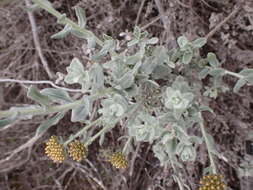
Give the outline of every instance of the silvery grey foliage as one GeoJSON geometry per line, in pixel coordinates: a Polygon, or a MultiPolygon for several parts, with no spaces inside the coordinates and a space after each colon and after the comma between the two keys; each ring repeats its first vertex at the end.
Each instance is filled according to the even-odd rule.
{"type": "MultiPolygon", "coordinates": [[[[220,91],[226,91],[222,79],[226,74],[239,78],[233,90],[237,93],[243,85],[253,85],[253,69],[245,69],[238,73],[225,70],[214,53],[208,53],[206,57],[201,57],[199,53],[200,48],[204,46],[207,41],[204,37],[189,41],[185,36],[181,36],[177,39],[178,47],[170,50],[163,46],[157,45],[158,39],[149,35],[147,31],[142,31],[139,27],[135,27],[130,41],[120,48],[115,48],[120,45],[117,40],[105,34],[102,41],[86,28],[86,21],[84,12],[81,8],[75,7],[78,24],[76,24],[54,9],[48,1],[32,0],[36,4],[57,17],[59,23],[64,25],[63,30],[52,36],[54,38],[61,38],[71,34],[87,41],[87,46],[90,50],[90,60],[88,64],[75,57],[66,69],[66,74],[64,80],[68,85],[76,84],[80,86],[82,91],[78,99],[61,89],[48,88],[40,91],[32,85],[28,90],[28,97],[37,103],[36,107],[9,110],[0,112],[0,127],[10,124],[16,120],[32,115],[58,113],[40,126],[37,132],[44,131],[53,125],[57,124],[64,115],[66,111],[71,110],[71,121],[85,123],[85,127],[75,134],[70,136],[65,145],[84,134],[88,135],[87,146],[99,137],[101,145],[106,133],[119,123],[126,132],[125,136],[136,142],[148,142],[153,145],[154,154],[160,161],[161,165],[170,165],[174,167],[183,167],[180,162],[192,161],[196,159],[196,148],[205,140],[211,162],[211,167],[215,167],[210,157],[214,154],[224,158],[215,150],[214,141],[204,130],[204,122],[201,115],[201,111],[213,111],[203,101],[202,96],[204,95],[216,98],[220,91]],[[98,107],[98,118],[91,118],[94,102],[101,102],[98,107]],[[92,131],[87,133],[93,125],[99,125],[103,129],[92,136],[92,131]],[[194,129],[202,132],[202,136],[190,135],[189,130],[194,129]],[[208,76],[210,82],[207,87],[202,84],[202,80],[208,76]]],[[[128,142],[124,149],[125,152],[130,152],[130,146],[128,142]]]]}
{"type": "Polygon", "coordinates": [[[127,111],[128,107],[128,103],[121,95],[117,94],[115,94],[115,95],[106,99],[102,100],[102,103],[101,101],[102,108],[98,110],[99,113],[103,115],[105,124],[106,123],[108,123],[115,122],[113,121],[123,115],[127,111]]]}

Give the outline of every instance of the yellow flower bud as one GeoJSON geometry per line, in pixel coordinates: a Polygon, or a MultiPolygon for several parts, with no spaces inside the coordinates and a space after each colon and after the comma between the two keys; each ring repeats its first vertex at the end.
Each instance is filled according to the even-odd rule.
{"type": "Polygon", "coordinates": [[[119,168],[123,168],[121,169],[127,168],[128,164],[128,162],[126,158],[121,152],[116,152],[118,153],[114,153],[110,156],[109,161],[114,167],[119,168]]]}
{"type": "Polygon", "coordinates": [[[66,158],[65,152],[64,150],[64,146],[61,144],[59,142],[56,136],[51,136],[51,137],[48,141],[47,143],[46,141],[45,153],[49,158],[53,160],[53,162],[60,163],[62,163],[66,158]]]}
{"type": "Polygon", "coordinates": [[[68,150],[70,157],[74,160],[79,162],[85,158],[87,157],[88,151],[84,144],[77,140],[74,140],[76,141],[70,143],[69,146],[69,152],[68,150]]]}
{"type": "Polygon", "coordinates": [[[200,186],[199,190],[225,190],[226,184],[222,181],[223,177],[222,175],[211,174],[211,175],[204,176],[200,181],[201,188],[200,186]]]}

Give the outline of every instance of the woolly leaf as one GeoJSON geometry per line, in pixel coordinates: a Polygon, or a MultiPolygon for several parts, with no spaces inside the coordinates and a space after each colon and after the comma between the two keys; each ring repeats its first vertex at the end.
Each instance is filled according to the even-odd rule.
{"type": "Polygon", "coordinates": [[[91,68],[90,71],[90,76],[92,85],[91,85],[93,90],[97,91],[98,90],[104,87],[104,78],[103,69],[99,64],[95,63],[94,63],[91,68]]]}
{"type": "Polygon", "coordinates": [[[138,43],[140,41],[138,39],[134,39],[132,40],[126,44],[128,45],[126,46],[130,47],[138,43]]]}
{"type": "Polygon", "coordinates": [[[177,40],[177,42],[180,48],[182,48],[186,46],[189,42],[185,36],[180,36],[177,40]]]}
{"type": "Polygon", "coordinates": [[[78,24],[81,28],[85,28],[87,20],[86,22],[86,19],[85,13],[84,9],[83,9],[80,7],[75,7],[75,13],[78,19],[78,24]]]}
{"type": "Polygon", "coordinates": [[[206,44],[207,40],[206,38],[199,38],[195,40],[192,42],[193,47],[196,48],[200,48],[204,46],[206,44]]]}
{"type": "Polygon", "coordinates": [[[215,54],[213,53],[208,53],[207,56],[207,60],[210,65],[215,68],[219,66],[220,64],[215,54]]]}
{"type": "Polygon", "coordinates": [[[73,101],[70,97],[68,93],[65,91],[61,89],[47,88],[45,89],[44,89],[40,91],[42,95],[44,95],[50,98],[52,101],[57,102],[62,102],[69,103],[73,101]]]}
{"type": "Polygon", "coordinates": [[[71,26],[67,25],[65,25],[63,29],[59,32],[51,36],[52,39],[61,39],[65,37],[69,34],[70,34],[71,30],[71,26]]]}
{"type": "Polygon", "coordinates": [[[82,122],[86,120],[86,118],[90,113],[91,106],[89,98],[86,96],[85,95],[82,99],[81,103],[76,107],[73,109],[72,110],[71,117],[71,121],[74,122],[80,121],[82,122]]]}
{"type": "Polygon", "coordinates": [[[235,85],[233,89],[233,92],[237,93],[238,91],[239,93],[240,88],[244,86],[247,82],[244,78],[242,78],[238,80],[235,85]]]}
{"type": "Polygon", "coordinates": [[[208,74],[210,70],[211,69],[207,67],[205,68],[199,72],[199,79],[204,79],[208,74]]]}
{"type": "Polygon", "coordinates": [[[131,73],[126,73],[126,74],[119,79],[118,78],[118,82],[119,86],[123,89],[126,89],[130,87],[134,84],[134,75],[131,73]]]}
{"type": "Polygon", "coordinates": [[[245,79],[250,85],[253,85],[253,74],[250,74],[246,76],[245,79]]]}
{"type": "Polygon", "coordinates": [[[160,40],[158,38],[154,37],[148,40],[147,41],[146,43],[149,44],[155,44],[160,40]]]}
{"type": "Polygon", "coordinates": [[[0,120],[0,128],[3,127],[4,127],[14,122],[16,119],[18,115],[18,112],[14,112],[13,115],[7,118],[0,120]]]}
{"type": "Polygon", "coordinates": [[[253,69],[244,69],[238,73],[241,75],[246,76],[253,74],[253,69]]]}
{"type": "Polygon", "coordinates": [[[79,83],[82,87],[83,90],[87,90],[90,86],[90,77],[88,71],[84,70],[84,68],[82,64],[78,58],[74,58],[71,62],[69,67],[67,67],[67,72],[69,73],[65,76],[64,81],[69,84],[79,83]]]}
{"type": "Polygon", "coordinates": [[[58,113],[58,114],[44,122],[40,124],[36,131],[36,136],[37,136],[49,129],[51,126],[55,125],[63,118],[65,113],[58,113]]]}
{"type": "Polygon", "coordinates": [[[48,106],[50,103],[50,98],[47,96],[40,93],[36,87],[32,86],[30,87],[29,87],[28,91],[27,96],[33,100],[44,106],[48,106]]]}
{"type": "Polygon", "coordinates": [[[191,61],[193,56],[193,52],[189,50],[187,52],[186,50],[183,54],[182,62],[185,64],[189,64],[191,61]]]}
{"type": "Polygon", "coordinates": [[[215,68],[210,71],[209,72],[210,75],[215,76],[221,76],[225,74],[225,70],[221,68],[215,68]]]}

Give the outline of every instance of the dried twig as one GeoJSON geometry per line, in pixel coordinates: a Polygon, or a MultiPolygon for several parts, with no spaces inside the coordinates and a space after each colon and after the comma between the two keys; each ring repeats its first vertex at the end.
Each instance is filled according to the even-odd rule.
{"type": "Polygon", "coordinates": [[[141,26],[141,29],[144,30],[148,28],[148,27],[156,22],[160,19],[161,19],[162,15],[160,15],[156,17],[151,21],[143,26],[141,26]]]}
{"type": "Polygon", "coordinates": [[[161,0],[155,0],[156,5],[158,9],[160,16],[161,14],[161,19],[164,26],[165,30],[167,30],[169,25],[168,24],[167,20],[166,19],[164,10],[162,5],[160,1],[161,0]]]}
{"type": "Polygon", "coordinates": [[[137,16],[135,23],[135,25],[137,25],[139,21],[140,16],[145,2],[147,0],[142,0],[140,7],[138,11],[137,16]]]}
{"type": "Polygon", "coordinates": [[[91,173],[89,169],[85,167],[85,166],[78,163],[69,162],[65,162],[70,165],[77,170],[78,170],[85,174],[88,178],[92,179],[92,181],[96,182],[96,184],[100,186],[101,189],[106,190],[107,190],[107,187],[102,183],[104,182],[100,180],[91,173]]]}
{"type": "MultiPolygon", "coordinates": [[[[47,61],[44,56],[42,52],[42,51],[38,35],[37,30],[36,22],[33,14],[31,11],[28,11],[28,16],[31,26],[35,48],[39,56],[43,66],[50,79],[51,79],[55,76],[54,75],[49,68],[47,61]]],[[[29,0],[25,0],[26,6],[29,7],[31,6],[31,4],[29,0]]]]}
{"type": "Polygon", "coordinates": [[[223,25],[230,19],[240,10],[240,6],[236,7],[223,21],[222,21],[212,30],[204,37],[208,39],[211,38],[223,25]]]}

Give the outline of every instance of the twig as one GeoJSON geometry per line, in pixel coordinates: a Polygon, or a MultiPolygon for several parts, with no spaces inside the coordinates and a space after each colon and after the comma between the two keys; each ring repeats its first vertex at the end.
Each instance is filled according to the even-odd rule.
{"type": "Polygon", "coordinates": [[[222,26],[223,25],[230,19],[240,10],[240,6],[236,7],[223,21],[222,21],[212,30],[204,37],[207,39],[211,38],[222,26]]]}
{"type": "Polygon", "coordinates": [[[168,28],[168,24],[166,20],[164,10],[162,5],[160,1],[161,0],[155,0],[156,5],[161,16],[161,19],[165,29],[166,31],[168,28]]]}
{"type": "Polygon", "coordinates": [[[137,157],[138,153],[139,152],[141,143],[138,143],[138,144],[135,151],[132,159],[131,162],[129,175],[132,177],[133,176],[134,168],[134,164],[137,157]]]}
{"type": "Polygon", "coordinates": [[[138,24],[141,13],[142,10],[145,2],[147,0],[142,0],[140,7],[138,11],[137,16],[135,23],[135,26],[138,24]]]}
{"type": "Polygon", "coordinates": [[[163,16],[161,15],[160,15],[156,17],[151,21],[143,26],[141,26],[141,29],[144,30],[149,27],[149,26],[153,24],[157,21],[163,16]]]}
{"type": "Polygon", "coordinates": [[[71,92],[82,92],[82,90],[80,89],[72,89],[58,86],[53,83],[54,82],[48,81],[38,81],[24,80],[8,79],[0,79],[0,83],[3,82],[19,83],[24,84],[48,84],[56,88],[71,92]]]}
{"type": "Polygon", "coordinates": [[[209,140],[207,136],[207,133],[206,133],[203,121],[202,115],[200,112],[199,117],[201,118],[202,122],[200,124],[201,132],[204,138],[204,140],[206,144],[208,155],[210,161],[210,165],[213,173],[215,174],[217,173],[217,169],[214,161],[212,152],[211,151],[211,146],[209,140]]]}
{"type": "Polygon", "coordinates": [[[91,173],[89,169],[88,169],[83,165],[82,165],[79,163],[68,162],[66,163],[73,166],[71,167],[73,167],[77,170],[81,171],[83,173],[89,178],[91,179],[104,190],[107,190],[106,186],[102,183],[104,182],[102,181],[97,178],[91,173]]]}
{"type": "MultiPolygon", "coordinates": [[[[29,20],[31,25],[33,37],[33,41],[34,41],[35,48],[39,56],[43,66],[50,79],[52,79],[54,76],[50,69],[49,68],[48,63],[43,54],[42,51],[38,35],[37,30],[36,22],[34,16],[33,12],[29,11],[27,11],[29,20]]],[[[29,0],[25,0],[26,6],[29,7],[31,6],[31,4],[29,0]]]]}
{"type": "Polygon", "coordinates": [[[183,3],[179,0],[176,0],[178,4],[185,8],[190,8],[190,6],[183,3]]]}

